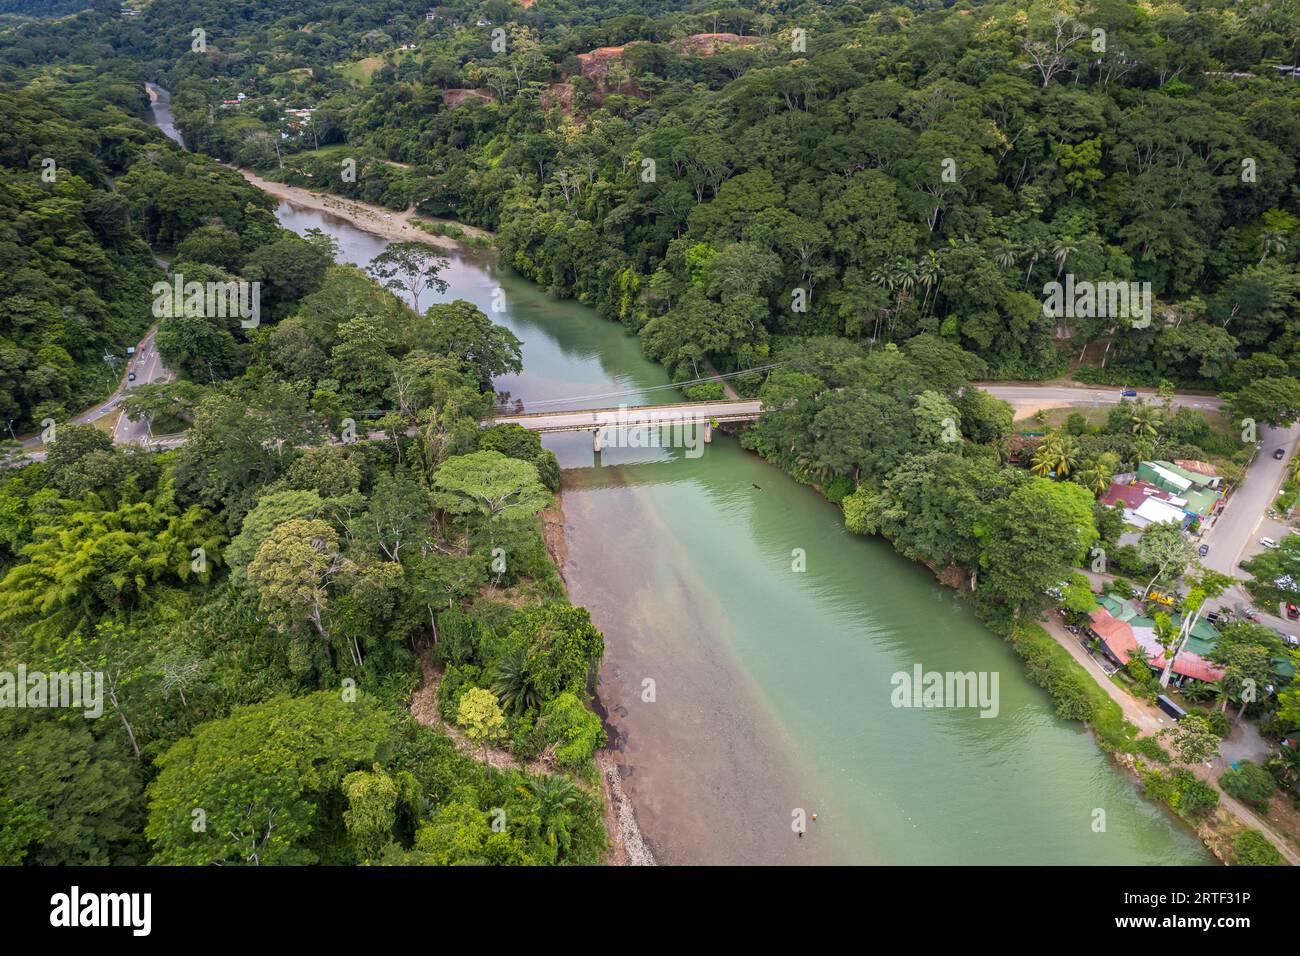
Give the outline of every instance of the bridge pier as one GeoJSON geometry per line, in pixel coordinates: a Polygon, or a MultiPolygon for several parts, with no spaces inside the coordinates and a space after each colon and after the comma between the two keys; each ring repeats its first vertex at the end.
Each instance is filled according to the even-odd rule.
{"type": "Polygon", "coordinates": [[[709,421],[705,421],[703,427],[703,439],[705,444],[711,444],[712,440],[712,423],[709,421]]]}
{"type": "Polygon", "coordinates": [[[598,429],[593,432],[594,439],[593,442],[593,448],[594,452],[598,453],[602,451],[601,438],[601,431],[598,429]]]}

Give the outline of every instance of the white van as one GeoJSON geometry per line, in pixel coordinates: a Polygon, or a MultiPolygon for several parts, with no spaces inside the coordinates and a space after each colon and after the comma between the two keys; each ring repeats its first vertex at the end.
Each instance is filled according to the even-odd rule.
{"type": "Polygon", "coordinates": [[[1278,546],[1277,542],[1270,538],[1266,537],[1261,537],[1259,540],[1259,544],[1266,548],[1272,549],[1276,549],[1278,546]]]}

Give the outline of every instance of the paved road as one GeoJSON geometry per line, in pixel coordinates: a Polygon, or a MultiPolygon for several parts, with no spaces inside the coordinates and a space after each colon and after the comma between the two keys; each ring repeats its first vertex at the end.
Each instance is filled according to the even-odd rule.
{"type": "MultiPolygon", "coordinates": [[[[130,389],[140,385],[171,380],[173,376],[163,363],[157,351],[155,341],[155,329],[151,328],[138,345],[128,362],[121,381],[109,397],[95,406],[70,419],[69,424],[91,424],[107,416],[117,414],[122,401],[130,389]],[[135,375],[134,381],[129,377],[135,375]]],[[[120,444],[150,444],[149,421],[132,422],[123,414],[116,423],[112,433],[113,442],[120,444]]],[[[21,445],[28,450],[26,457],[35,460],[44,459],[44,452],[37,449],[42,443],[40,433],[21,439],[21,445]]]]}
{"type": "MultiPolygon", "coordinates": [[[[1121,388],[1114,386],[1049,386],[988,383],[975,383],[983,390],[1020,408],[1097,406],[1114,405],[1121,401],[1121,388]]],[[[1223,400],[1215,396],[1177,393],[1172,400],[1174,407],[1186,407],[1204,410],[1216,410],[1223,406],[1223,400]]],[[[1151,402],[1160,400],[1156,392],[1150,389],[1138,389],[1138,398],[1151,402]]]]}
{"type": "Polygon", "coordinates": [[[763,409],[759,400],[732,401],[700,402],[569,411],[546,412],[520,415],[499,415],[492,420],[493,424],[514,423],[527,429],[540,432],[588,431],[611,427],[637,426],[703,422],[710,420],[727,421],[756,419],[763,409]]]}
{"type": "MultiPolygon", "coordinates": [[[[154,339],[154,329],[139,344],[127,370],[137,375],[134,382],[128,381],[119,392],[119,401],[129,389],[141,385],[172,380],[172,374],[164,365],[157,351],[154,339]]],[[[146,417],[134,423],[123,414],[114,428],[113,439],[115,443],[148,445],[151,437],[150,420],[146,417]]]]}
{"type": "Polygon", "coordinates": [[[1203,536],[1203,542],[1210,545],[1210,553],[1201,561],[1205,566],[1221,573],[1239,575],[1238,561],[1261,550],[1257,540],[1261,535],[1278,539],[1284,526],[1265,517],[1266,512],[1276,498],[1300,437],[1300,425],[1283,430],[1263,425],[1260,430],[1260,446],[1243,479],[1231,496],[1223,512],[1203,536]],[[1278,460],[1272,456],[1278,447],[1284,450],[1284,459],[1278,460]]]}

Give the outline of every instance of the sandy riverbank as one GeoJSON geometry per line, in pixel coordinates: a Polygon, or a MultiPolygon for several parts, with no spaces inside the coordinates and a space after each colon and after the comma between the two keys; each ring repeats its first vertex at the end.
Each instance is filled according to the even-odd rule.
{"type": "MultiPolygon", "coordinates": [[[[231,167],[236,169],[246,180],[274,197],[301,207],[337,216],[359,229],[392,241],[419,241],[444,249],[455,250],[467,247],[452,237],[436,235],[419,226],[420,221],[431,223],[438,221],[417,215],[414,210],[396,211],[329,193],[315,191],[265,179],[245,168],[231,167]]],[[[456,224],[468,234],[490,239],[491,234],[471,226],[456,224]]]]}
{"type": "MultiPolygon", "coordinates": [[[[599,772],[604,800],[604,822],[610,845],[606,860],[610,865],[656,866],[656,861],[639,827],[633,805],[622,787],[619,764],[612,749],[607,747],[596,751],[595,760],[599,772]]],[[[543,511],[544,537],[548,553],[556,567],[567,592],[568,584],[565,574],[568,552],[563,505],[563,489],[560,490],[555,506],[543,511]]],[[[606,709],[597,692],[596,709],[612,742],[616,735],[609,723],[606,709]]]]}

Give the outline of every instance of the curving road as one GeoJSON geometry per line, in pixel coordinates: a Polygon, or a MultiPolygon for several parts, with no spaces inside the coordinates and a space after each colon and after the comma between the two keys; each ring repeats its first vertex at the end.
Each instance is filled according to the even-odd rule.
{"type": "MultiPolygon", "coordinates": [[[[172,380],[173,375],[164,365],[155,345],[155,328],[150,328],[128,361],[121,381],[107,399],[69,420],[68,424],[92,424],[106,416],[118,413],[121,403],[130,389],[140,385],[172,380]]],[[[150,423],[146,418],[134,423],[121,414],[111,434],[114,443],[148,445],[151,440],[150,423]]],[[[24,449],[29,449],[23,456],[31,460],[41,460],[45,457],[40,434],[22,438],[20,442],[24,449]]]]}

